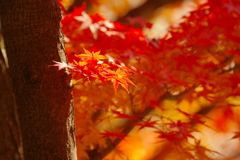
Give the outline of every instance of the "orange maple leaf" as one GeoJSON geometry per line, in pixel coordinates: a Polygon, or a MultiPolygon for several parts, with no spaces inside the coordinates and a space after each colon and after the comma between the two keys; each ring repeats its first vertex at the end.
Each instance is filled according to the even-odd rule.
{"type": "Polygon", "coordinates": [[[92,52],[87,51],[89,50],[84,49],[85,54],[83,54],[77,55],[77,57],[85,59],[85,61],[91,60],[95,60],[99,61],[100,60],[106,59],[108,58],[102,55],[100,55],[100,52],[102,51],[92,52]]]}
{"type": "Polygon", "coordinates": [[[127,78],[127,76],[130,74],[118,68],[114,75],[111,77],[110,78],[112,81],[115,92],[116,93],[117,93],[117,89],[119,85],[120,84],[129,94],[128,87],[128,83],[132,84],[132,85],[136,86],[132,81],[127,78]]]}

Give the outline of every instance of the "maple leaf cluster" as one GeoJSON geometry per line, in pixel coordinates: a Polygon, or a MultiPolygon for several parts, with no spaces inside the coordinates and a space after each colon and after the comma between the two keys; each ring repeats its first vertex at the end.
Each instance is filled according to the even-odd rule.
{"type": "Polygon", "coordinates": [[[127,78],[127,76],[132,75],[130,74],[135,72],[134,71],[124,66],[121,66],[114,63],[113,62],[109,63],[102,61],[108,58],[100,54],[100,51],[96,52],[88,52],[90,51],[84,49],[85,53],[77,55],[73,55],[75,56],[72,63],[71,62],[67,65],[66,63],[62,62],[55,62],[56,64],[52,66],[58,66],[59,70],[64,68],[66,69],[70,69],[72,72],[72,77],[75,81],[75,83],[83,82],[86,80],[90,81],[98,79],[105,83],[107,81],[112,81],[114,89],[116,94],[119,83],[127,92],[128,90],[128,83],[135,85],[132,81],[127,78]],[[112,69],[117,68],[116,72],[112,69]]]}
{"type": "MultiPolygon", "coordinates": [[[[139,132],[148,128],[152,129],[157,135],[159,142],[166,141],[182,155],[182,159],[210,159],[207,153],[217,153],[201,145],[201,141],[194,136],[194,132],[202,132],[195,128],[200,125],[218,132],[226,132],[230,131],[229,123],[240,124],[238,106],[239,108],[240,83],[240,0],[209,0],[206,4],[200,5],[198,9],[191,12],[189,16],[184,17],[184,22],[170,29],[166,36],[160,39],[150,39],[144,33],[142,28],[136,28],[130,25],[124,25],[118,22],[111,22],[98,15],[88,15],[85,11],[85,6],[76,7],[73,12],[65,14],[62,20],[62,30],[65,36],[66,51],[69,64],[57,62],[56,67],[70,69],[75,84],[73,94],[75,108],[76,136],[82,149],[87,151],[95,149],[97,151],[116,145],[129,134],[132,128],[136,127],[139,132]],[[198,107],[192,107],[188,110],[179,105],[186,101],[190,104],[198,102],[198,107]],[[158,120],[147,118],[152,112],[158,120]],[[176,102],[174,106],[166,105],[168,101],[176,102]],[[184,119],[178,119],[173,115],[181,115],[184,119]],[[113,87],[109,85],[108,81],[112,81],[113,87]],[[112,94],[113,89],[118,92],[117,94],[112,94]],[[124,90],[118,89],[119,83],[124,90]],[[190,138],[195,143],[189,143],[190,138]],[[132,76],[133,82],[128,78],[132,76]]],[[[238,130],[233,137],[235,139],[240,137],[238,130]]]]}

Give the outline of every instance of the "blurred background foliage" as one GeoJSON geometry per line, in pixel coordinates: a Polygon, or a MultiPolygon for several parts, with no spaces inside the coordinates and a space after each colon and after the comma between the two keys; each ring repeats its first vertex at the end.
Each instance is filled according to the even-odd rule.
{"type": "MultiPolygon", "coordinates": [[[[90,0],[86,1],[82,0],[63,0],[63,4],[67,11],[71,12],[75,6],[81,6],[84,2],[88,6],[86,11],[89,15],[98,13],[110,21],[119,21],[126,25],[131,25],[131,21],[135,20],[141,22],[142,19],[153,24],[152,29],[146,28],[143,30],[148,37],[158,39],[166,35],[170,26],[176,26],[183,21],[182,17],[188,15],[190,11],[195,10],[199,5],[204,3],[206,0],[90,0]]],[[[130,131],[127,137],[116,146],[112,147],[114,148],[103,160],[158,160],[162,159],[173,160],[183,160],[187,157],[181,157],[177,148],[174,148],[165,142],[159,143],[159,138],[157,138],[157,134],[152,128],[146,128],[139,130],[139,127],[136,127],[130,131]]],[[[196,138],[201,140],[201,145],[223,154],[224,156],[216,154],[212,155],[212,158],[219,160],[240,160],[240,146],[239,139],[234,139],[230,140],[233,136],[232,132],[238,130],[240,119],[240,112],[239,108],[234,108],[235,119],[228,118],[228,114],[233,114],[222,108],[210,112],[209,114],[211,118],[216,119],[215,124],[211,121],[207,119],[205,124],[210,126],[217,125],[218,131],[209,128],[201,125],[196,125],[195,128],[202,133],[193,133],[196,138]]],[[[201,109],[203,115],[209,112],[208,107],[204,108],[204,106],[210,106],[209,101],[203,98],[199,98],[191,102],[183,100],[179,103],[176,99],[166,99],[161,105],[162,108],[168,108],[167,110],[155,109],[150,111],[143,119],[151,119],[151,121],[164,121],[164,119],[160,119],[161,115],[165,117],[170,117],[176,121],[180,120],[184,122],[190,120],[185,116],[175,110],[178,108],[185,112],[190,114],[199,112],[201,109]]],[[[85,121],[94,117],[98,117],[102,121],[98,122],[97,128],[103,130],[110,130],[119,131],[117,130],[126,124],[125,119],[107,118],[111,115],[102,114],[97,111],[98,115],[92,114],[94,116],[89,118],[87,114],[75,123],[79,126],[85,121]]],[[[80,140],[85,142],[98,141],[98,145],[103,148],[106,143],[103,139],[100,138],[96,128],[92,128],[91,133],[80,140]]],[[[85,103],[91,103],[91,100],[87,90],[95,89],[98,84],[86,84],[83,86],[86,87],[86,96],[82,95],[78,102],[74,103],[81,105],[85,103]]],[[[85,152],[86,148],[77,141],[79,159],[87,159],[88,156],[94,154],[94,152],[85,152]]],[[[239,96],[228,100],[230,103],[234,103],[236,105],[240,105],[239,96]]],[[[96,91],[94,96],[91,92],[91,96],[99,97],[99,99],[107,97],[102,95],[101,88],[100,91],[96,91]]],[[[125,91],[120,90],[116,96],[126,96],[125,91]]],[[[114,100],[114,95],[106,90],[105,94],[109,94],[108,97],[114,100]]],[[[84,112],[89,112],[89,109],[83,109],[78,111],[83,115],[84,112]]],[[[76,131],[81,136],[82,128],[78,127],[76,131]]],[[[94,151],[94,146],[90,145],[88,149],[94,151]]],[[[127,106],[129,102],[123,102],[122,106],[126,105],[127,106]]],[[[84,90],[81,85],[75,87],[84,90]]],[[[94,101],[98,101],[96,97],[94,101]]],[[[200,90],[202,88],[196,88],[200,90]]],[[[125,112],[128,112],[126,108],[125,112]]]]}
{"type": "Polygon", "coordinates": [[[67,11],[72,11],[75,6],[80,6],[84,3],[88,4],[87,5],[87,14],[94,14],[98,13],[107,19],[111,21],[119,21],[125,24],[129,24],[129,20],[130,22],[132,18],[138,17],[140,22],[141,18],[142,19],[149,22],[153,24],[153,27],[150,29],[146,29],[145,32],[150,38],[161,38],[166,34],[168,29],[170,25],[176,25],[182,22],[182,17],[187,15],[191,11],[196,9],[200,5],[207,1],[205,0],[63,0],[63,4],[67,11]]]}

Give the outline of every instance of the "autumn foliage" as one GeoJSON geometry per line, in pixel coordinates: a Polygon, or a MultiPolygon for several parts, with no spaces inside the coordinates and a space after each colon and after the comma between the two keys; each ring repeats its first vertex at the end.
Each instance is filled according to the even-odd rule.
{"type": "MultiPolygon", "coordinates": [[[[65,36],[65,46],[69,64],[58,62],[54,65],[60,68],[68,68],[71,72],[74,88],[73,94],[75,109],[76,135],[79,159],[89,159],[93,153],[102,159],[132,159],[137,156],[123,151],[127,144],[133,147],[130,137],[146,131],[155,139],[151,143],[155,151],[150,155],[146,155],[135,159],[188,160],[198,160],[225,159],[230,158],[211,147],[204,143],[204,133],[207,129],[215,133],[225,134],[230,133],[230,138],[226,141],[235,141],[236,146],[240,151],[238,140],[240,136],[239,126],[240,120],[240,113],[239,109],[240,101],[240,0],[210,0],[196,10],[191,12],[189,16],[183,17],[184,22],[175,27],[171,27],[167,35],[160,39],[150,39],[143,32],[144,27],[152,28],[150,23],[142,23],[138,29],[130,25],[123,25],[119,22],[111,22],[98,15],[88,15],[85,11],[85,6],[76,7],[73,12],[65,14],[61,22],[63,32],[65,36]],[[199,133],[203,138],[198,138],[199,133]]],[[[139,141],[146,141],[142,137],[139,141]]],[[[140,142],[143,147],[145,142],[140,142]]]]}

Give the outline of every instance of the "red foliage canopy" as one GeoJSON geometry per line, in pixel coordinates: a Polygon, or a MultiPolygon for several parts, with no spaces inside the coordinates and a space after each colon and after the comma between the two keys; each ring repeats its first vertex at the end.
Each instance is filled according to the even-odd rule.
{"type": "MultiPolygon", "coordinates": [[[[62,30],[66,37],[65,42],[69,65],[58,63],[59,68],[67,68],[71,70],[75,85],[73,96],[75,101],[77,136],[89,138],[81,138],[81,143],[86,151],[91,144],[98,151],[106,145],[110,146],[106,140],[98,140],[106,137],[111,138],[112,143],[116,143],[116,138],[124,138],[123,134],[128,134],[127,126],[138,126],[140,130],[147,127],[155,130],[160,140],[166,140],[178,146],[185,158],[192,159],[206,158],[206,152],[213,152],[200,145],[200,141],[195,138],[192,133],[198,131],[193,127],[197,124],[209,127],[219,132],[225,132],[219,123],[230,119],[238,123],[240,122],[236,115],[235,108],[240,105],[229,100],[238,97],[239,98],[240,90],[240,0],[210,0],[196,10],[191,12],[190,16],[184,17],[184,22],[175,27],[171,27],[167,35],[160,39],[150,39],[143,33],[143,29],[124,25],[118,22],[111,22],[98,15],[88,15],[85,11],[85,6],[75,8],[73,12],[66,14],[62,20],[62,30]],[[200,104],[200,111],[186,112],[178,108],[173,109],[168,106],[163,106],[163,101],[171,99],[179,103],[184,100],[191,102],[201,98],[208,102],[207,107],[200,104]],[[189,119],[185,122],[160,115],[158,121],[144,117],[157,108],[163,111],[170,110],[183,115],[189,119]],[[114,129],[103,130],[97,126],[105,119],[123,119],[128,120],[119,132],[114,129]],[[225,114],[225,118],[217,117],[207,118],[208,112],[221,109],[228,110],[230,114],[225,114]],[[112,94],[112,88],[108,85],[108,81],[112,82],[116,95],[112,94]],[[128,93],[121,90],[117,92],[119,83],[128,93]],[[94,134],[99,134],[99,138],[89,141],[94,134]],[[197,142],[189,145],[188,138],[193,139],[197,142]],[[212,121],[211,126],[205,124],[205,120],[212,121]],[[202,115],[198,113],[207,108],[207,112],[202,115]]],[[[233,138],[240,138],[238,131],[233,138]]]]}

